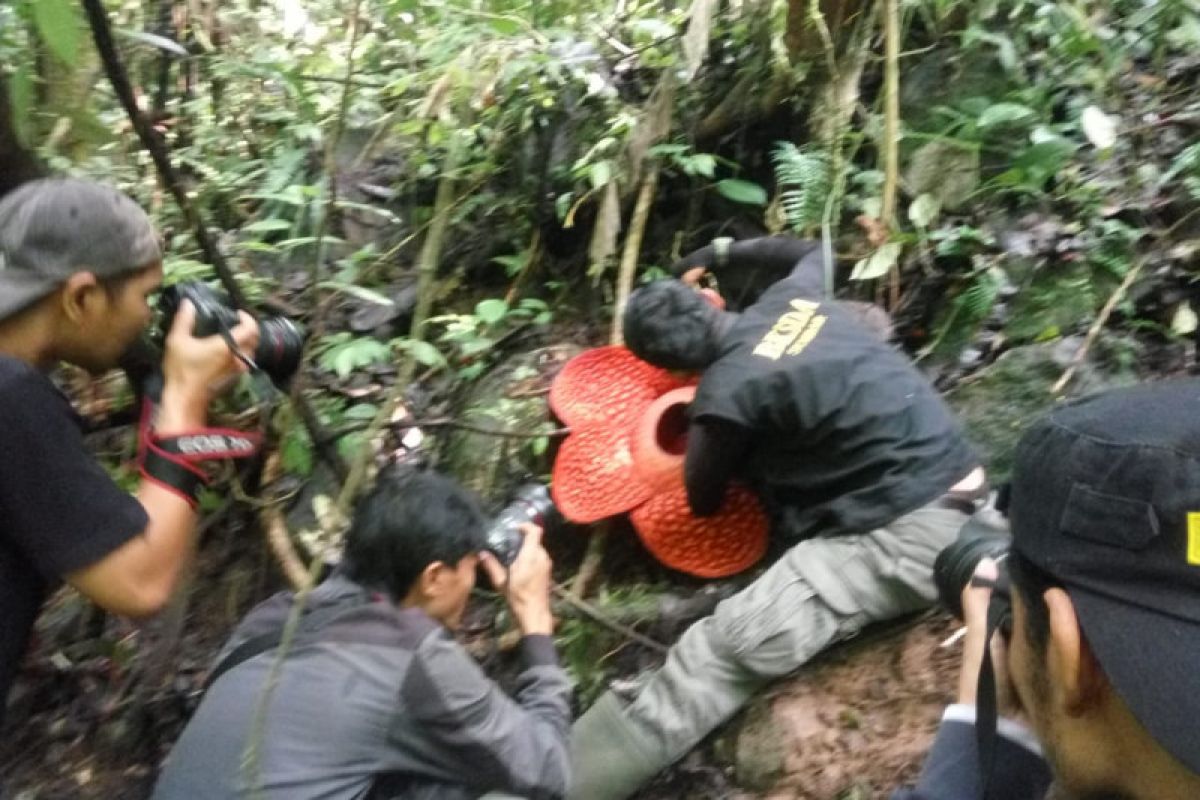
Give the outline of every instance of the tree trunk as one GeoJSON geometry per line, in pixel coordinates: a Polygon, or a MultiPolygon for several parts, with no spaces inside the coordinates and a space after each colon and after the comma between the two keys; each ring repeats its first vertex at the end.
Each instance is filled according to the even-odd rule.
{"type": "MultiPolygon", "coordinates": [[[[823,58],[825,46],[820,33],[811,22],[811,7],[814,0],[789,0],[789,4],[785,40],[790,60],[794,62],[815,57],[819,60],[823,58]]],[[[869,0],[815,0],[840,57],[858,15],[864,12],[869,0]]]]}
{"type": "Polygon", "coordinates": [[[4,195],[22,183],[45,175],[46,171],[35,155],[22,144],[15,128],[6,77],[0,76],[0,196],[4,195]]]}

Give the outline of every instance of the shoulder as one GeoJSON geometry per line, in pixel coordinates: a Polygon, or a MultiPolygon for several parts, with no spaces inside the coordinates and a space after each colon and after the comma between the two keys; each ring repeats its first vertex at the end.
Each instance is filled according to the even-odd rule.
{"type": "Polygon", "coordinates": [[[0,356],[0,405],[9,406],[22,400],[34,399],[40,402],[50,400],[54,403],[69,408],[65,397],[47,376],[24,361],[7,356],[0,356]]]}
{"type": "Polygon", "coordinates": [[[35,435],[39,437],[80,437],[82,425],[80,418],[64,393],[43,373],[26,363],[6,356],[0,356],[0,416],[6,421],[5,432],[8,437],[35,435]]]}

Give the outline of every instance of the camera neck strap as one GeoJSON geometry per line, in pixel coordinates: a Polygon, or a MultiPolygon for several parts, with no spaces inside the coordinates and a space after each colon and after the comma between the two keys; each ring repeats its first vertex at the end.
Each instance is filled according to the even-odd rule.
{"type": "Polygon", "coordinates": [[[165,436],[158,435],[154,429],[161,389],[161,379],[150,380],[144,396],[138,439],[138,465],[143,478],[150,480],[177,494],[194,508],[198,506],[200,490],[211,482],[205,466],[212,463],[252,457],[258,452],[262,438],[257,434],[224,428],[208,427],[165,436]]]}
{"type": "Polygon", "coordinates": [[[980,769],[980,800],[995,800],[993,780],[996,759],[999,715],[995,665],[992,658],[991,645],[994,636],[1001,632],[1011,619],[1009,596],[1009,584],[1006,576],[1001,572],[1001,577],[995,581],[973,578],[972,585],[992,587],[993,592],[987,609],[987,624],[984,650],[976,691],[976,740],[980,769]]]}

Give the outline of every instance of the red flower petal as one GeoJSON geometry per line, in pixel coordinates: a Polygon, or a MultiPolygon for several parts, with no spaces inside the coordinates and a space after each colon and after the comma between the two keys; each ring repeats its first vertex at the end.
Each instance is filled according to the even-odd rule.
{"type": "Polygon", "coordinates": [[[662,563],[672,568],[704,578],[726,577],[747,569],[761,559],[766,550],[768,535],[768,521],[755,495],[745,487],[733,486],[727,492],[724,506],[716,515],[703,518],[693,517],[687,504],[685,488],[681,484],[676,489],[659,493],[631,513],[631,520],[648,550],[662,563]]]}
{"type": "Polygon", "coordinates": [[[588,523],[628,511],[651,497],[652,489],[638,478],[633,468],[630,449],[631,425],[609,425],[571,433],[563,443],[557,455],[553,470],[552,493],[556,506],[567,519],[577,523],[588,523]]]}
{"type": "Polygon", "coordinates": [[[622,420],[632,426],[646,407],[658,397],[671,389],[695,383],[695,378],[682,379],[639,359],[625,347],[605,346],[584,352],[567,363],[556,377],[551,387],[549,403],[556,415],[568,426],[576,430],[622,420]]]}

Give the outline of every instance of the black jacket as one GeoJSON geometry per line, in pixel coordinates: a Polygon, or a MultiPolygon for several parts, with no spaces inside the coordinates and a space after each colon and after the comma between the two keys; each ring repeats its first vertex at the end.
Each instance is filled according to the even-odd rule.
{"type": "MultiPolygon", "coordinates": [[[[891,800],[980,800],[981,780],[972,707],[952,706],[942,724],[915,787],[899,790],[893,794],[891,800]]],[[[1002,728],[997,738],[996,761],[990,784],[992,795],[988,800],[1044,800],[1051,782],[1049,767],[1030,741],[1019,741],[1017,736],[1004,730],[1012,723],[1001,722],[1002,728]]]]}

